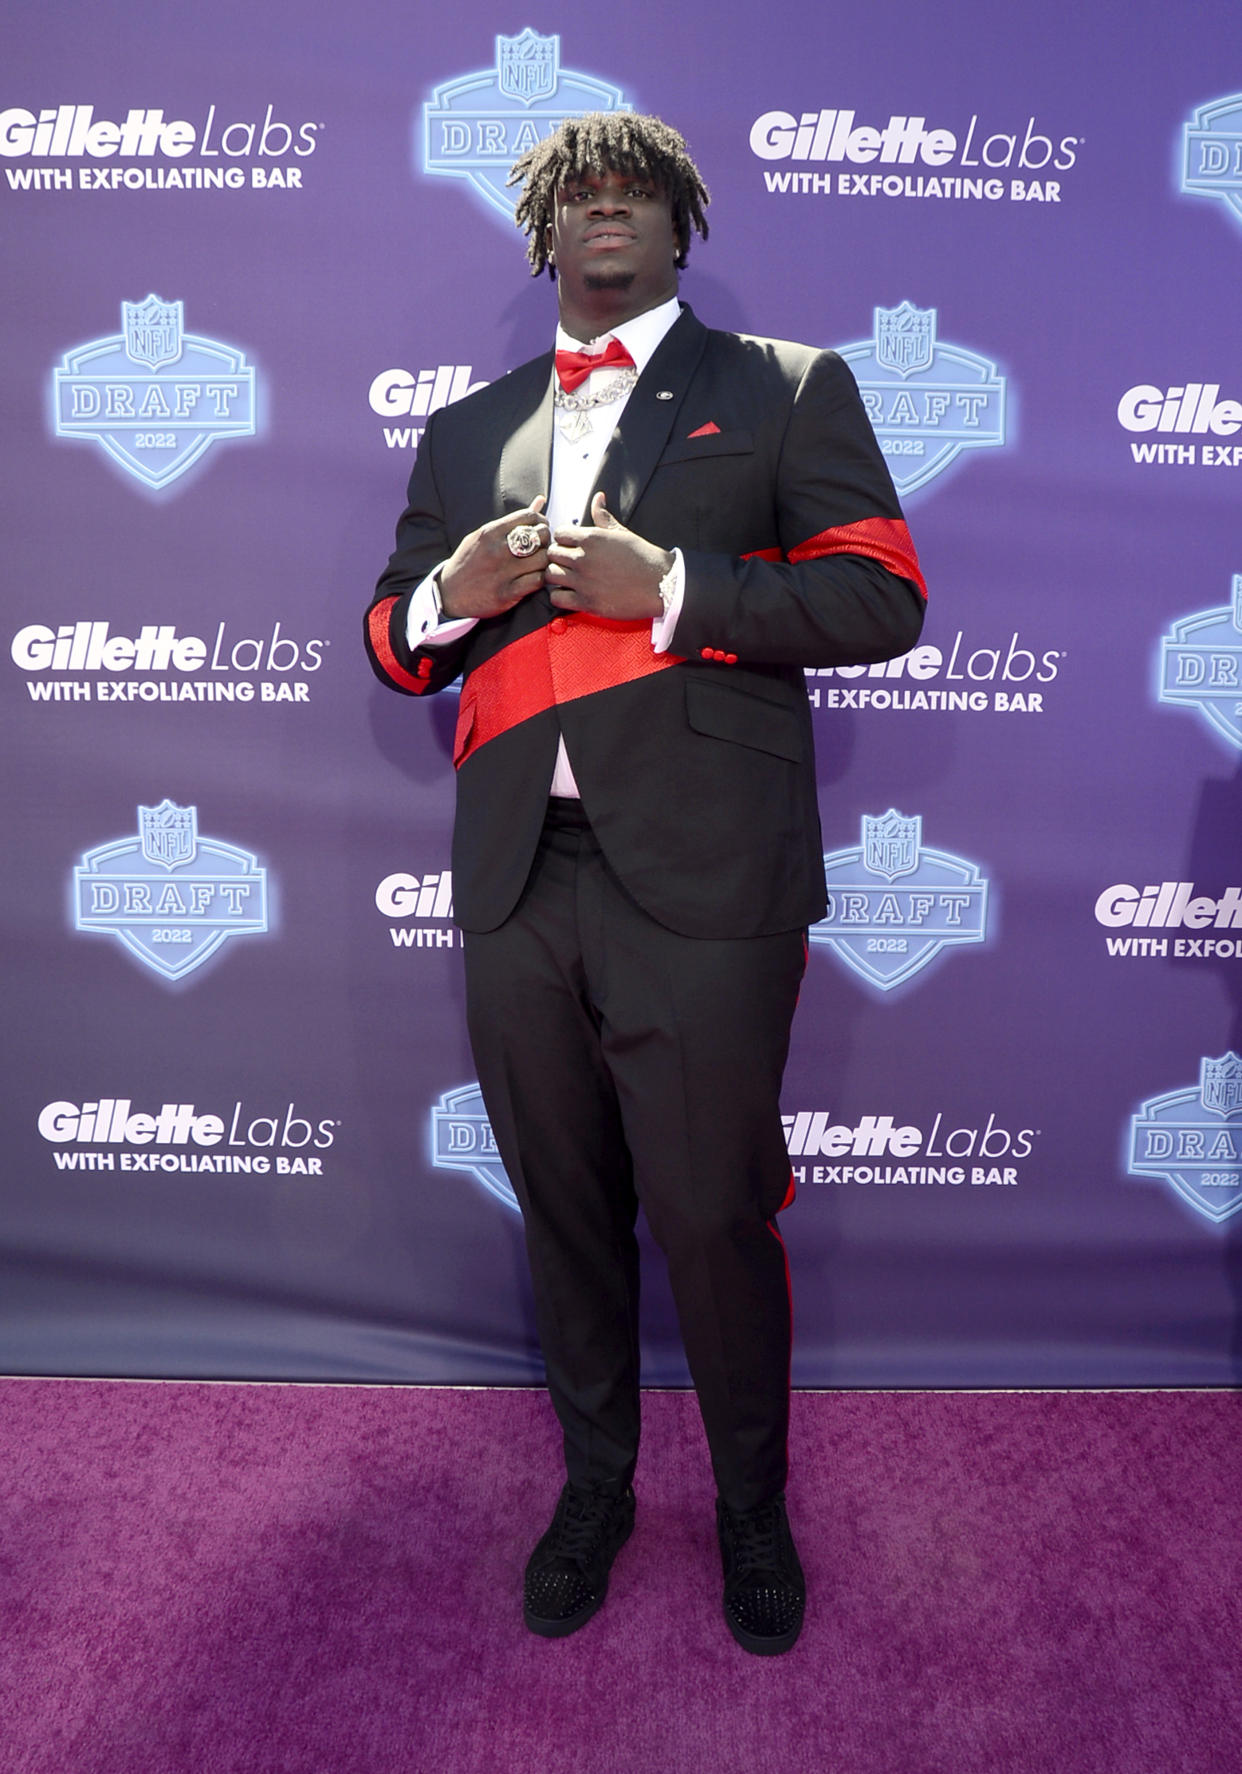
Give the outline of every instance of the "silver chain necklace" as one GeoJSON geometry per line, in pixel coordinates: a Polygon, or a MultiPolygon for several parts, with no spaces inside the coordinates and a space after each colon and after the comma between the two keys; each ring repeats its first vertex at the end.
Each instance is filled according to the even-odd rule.
{"type": "Polygon", "coordinates": [[[598,391],[591,393],[568,392],[558,385],[553,392],[557,427],[569,441],[574,441],[591,431],[591,422],[585,415],[593,408],[618,401],[632,390],[638,380],[638,370],[632,366],[616,372],[598,391]]]}

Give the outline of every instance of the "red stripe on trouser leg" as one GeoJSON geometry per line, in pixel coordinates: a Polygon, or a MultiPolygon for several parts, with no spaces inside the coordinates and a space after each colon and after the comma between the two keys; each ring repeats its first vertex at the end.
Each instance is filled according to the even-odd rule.
{"type": "MultiPolygon", "coordinates": [[[[791,1275],[787,1250],[774,1220],[769,1220],[765,1224],[779,1245],[783,1256],[790,1329],[789,1344],[790,1348],[789,1385],[792,1386],[792,1331],[793,1311],[791,1275]]],[[[793,1185],[793,1177],[791,1169],[790,1191],[781,1207],[787,1205],[792,1197],[793,1185]]]]}

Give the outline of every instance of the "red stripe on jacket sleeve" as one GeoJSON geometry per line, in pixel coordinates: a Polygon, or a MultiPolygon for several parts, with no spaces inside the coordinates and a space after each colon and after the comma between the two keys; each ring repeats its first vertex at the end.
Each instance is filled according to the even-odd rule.
{"type": "Polygon", "coordinates": [[[390,621],[393,607],[398,600],[395,596],[376,604],[368,614],[368,633],[375,656],[386,675],[398,686],[414,694],[423,694],[427,688],[427,680],[415,676],[400,665],[393,651],[390,636],[390,621]]]}
{"type": "Polygon", "coordinates": [[[852,553],[875,559],[895,575],[911,580],[926,600],[927,592],[911,537],[905,521],[876,517],[850,524],[833,526],[791,549],[788,558],[795,563],[842,553],[852,553]]]}

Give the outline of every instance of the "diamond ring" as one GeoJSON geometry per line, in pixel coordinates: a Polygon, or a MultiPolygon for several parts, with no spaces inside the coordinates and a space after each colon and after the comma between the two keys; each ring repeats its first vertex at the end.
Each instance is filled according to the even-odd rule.
{"type": "Polygon", "coordinates": [[[508,550],[515,558],[523,558],[536,552],[541,547],[538,528],[530,525],[518,525],[509,531],[506,538],[508,550]]]}

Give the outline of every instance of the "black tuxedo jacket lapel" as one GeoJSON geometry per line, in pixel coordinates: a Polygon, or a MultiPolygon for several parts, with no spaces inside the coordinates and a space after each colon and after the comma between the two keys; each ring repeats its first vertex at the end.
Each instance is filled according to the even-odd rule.
{"type": "Polygon", "coordinates": [[[500,457],[497,484],[501,510],[507,512],[526,508],[538,494],[548,495],[550,486],[553,411],[552,353],[548,352],[512,374],[515,382],[511,423],[507,427],[500,457]]]}
{"type": "Polygon", "coordinates": [[[627,524],[662,455],[692,379],[706,347],[708,331],[686,306],[676,323],[670,328],[635,386],[605,455],[595,489],[604,491],[608,510],[622,522],[627,524]]]}

